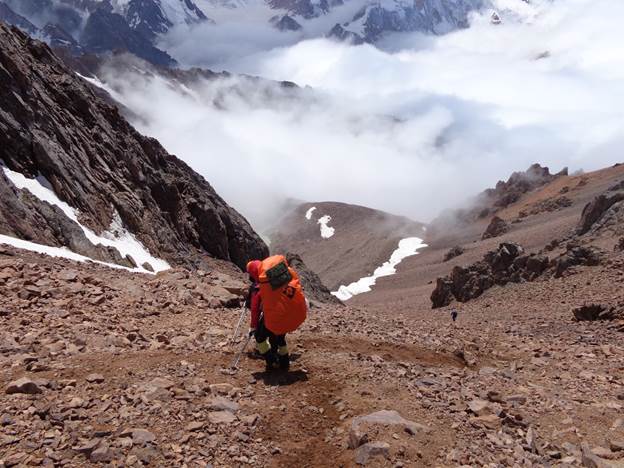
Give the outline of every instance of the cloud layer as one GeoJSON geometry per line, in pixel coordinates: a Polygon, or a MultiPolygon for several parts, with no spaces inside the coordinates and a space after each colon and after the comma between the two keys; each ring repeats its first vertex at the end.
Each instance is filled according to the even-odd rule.
{"type": "Polygon", "coordinates": [[[272,206],[285,196],[310,201],[335,200],[361,204],[425,220],[516,171],[538,161],[554,168],[593,169],[624,160],[624,56],[620,51],[624,36],[619,19],[624,17],[624,3],[607,0],[558,0],[533,3],[499,0],[501,10],[511,6],[501,25],[490,24],[490,11],[474,17],[471,28],[441,37],[424,37],[416,34],[387,37],[378,48],[369,45],[352,46],[321,39],[302,40],[293,34],[278,33],[259,24],[245,29],[235,21],[207,29],[174,32],[164,40],[175,56],[190,65],[216,66],[277,80],[289,80],[314,89],[288,90],[275,85],[236,79],[201,81],[184,90],[158,77],[109,73],[104,78],[119,94],[119,99],[141,118],[134,122],[140,130],[159,139],[170,152],[178,155],[212,182],[218,192],[260,228],[272,206]],[[198,47],[198,35],[213,34],[209,45],[198,47]]]}

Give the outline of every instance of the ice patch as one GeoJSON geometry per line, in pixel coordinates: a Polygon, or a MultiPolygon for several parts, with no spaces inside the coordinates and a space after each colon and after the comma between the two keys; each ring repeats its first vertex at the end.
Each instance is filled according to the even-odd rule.
{"type": "Polygon", "coordinates": [[[317,221],[320,226],[320,230],[322,238],[330,238],[334,235],[335,231],[336,230],[332,227],[328,226],[328,224],[331,220],[331,216],[327,215],[326,215],[322,217],[317,221]]]}
{"type": "Polygon", "coordinates": [[[16,248],[27,250],[42,254],[48,255],[54,257],[58,257],[80,262],[91,262],[117,269],[124,269],[130,271],[137,271],[120,265],[107,263],[91,259],[91,258],[78,254],[66,248],[53,247],[24,240],[0,234],[0,244],[10,245],[16,248]]]}
{"type": "Polygon", "coordinates": [[[403,259],[417,254],[419,250],[427,246],[422,239],[415,237],[400,240],[397,248],[392,254],[389,260],[375,270],[373,275],[362,278],[346,286],[341,285],[338,290],[331,293],[339,299],[343,301],[348,300],[354,296],[362,293],[371,291],[371,287],[376,284],[376,280],[381,277],[392,275],[396,273],[396,267],[403,259]]]}
{"type": "Polygon", "coordinates": [[[310,220],[312,216],[313,211],[316,210],[316,207],[311,207],[306,211],[305,218],[308,220],[310,220]]]}
{"type": "Polygon", "coordinates": [[[0,159],[0,167],[8,179],[19,189],[25,189],[41,200],[60,208],[67,217],[79,225],[90,242],[95,245],[99,244],[116,248],[122,256],[130,255],[134,259],[138,266],[134,271],[150,273],[140,265],[148,262],[156,272],[169,269],[170,265],[166,262],[151,255],[143,245],[136,239],[134,235],[124,228],[120,215],[115,211],[109,229],[100,236],[90,229],[79,222],[77,210],[58,198],[54,192],[49,181],[42,176],[32,179],[26,177],[22,174],[11,170],[0,159]]]}

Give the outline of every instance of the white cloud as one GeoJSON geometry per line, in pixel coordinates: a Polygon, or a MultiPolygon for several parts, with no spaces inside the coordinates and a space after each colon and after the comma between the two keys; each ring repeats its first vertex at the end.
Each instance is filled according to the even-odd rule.
{"type": "Polygon", "coordinates": [[[557,170],[563,167],[594,169],[621,160],[624,141],[624,58],[619,45],[623,43],[624,2],[605,0],[539,1],[503,15],[503,25],[491,25],[489,12],[475,17],[471,28],[441,37],[424,37],[416,34],[387,37],[378,49],[369,45],[355,47],[322,39],[299,40],[298,36],[265,29],[212,29],[213,41],[198,47],[197,36],[167,38],[186,64],[213,65],[277,80],[289,80],[315,88],[294,92],[264,84],[232,79],[197,84],[191,93],[183,93],[163,80],[110,73],[106,78],[125,104],[143,120],[135,122],[141,131],[159,138],[164,145],[204,175],[227,200],[259,225],[265,212],[283,196],[312,201],[334,200],[357,203],[425,220],[512,173],[538,161],[557,170]]]}

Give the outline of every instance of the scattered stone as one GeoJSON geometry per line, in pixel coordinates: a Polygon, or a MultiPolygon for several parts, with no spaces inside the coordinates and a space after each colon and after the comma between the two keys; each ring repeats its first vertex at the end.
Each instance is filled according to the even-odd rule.
{"type": "Polygon", "coordinates": [[[478,416],[482,416],[495,413],[493,409],[490,405],[490,402],[484,400],[476,399],[478,400],[473,400],[468,403],[468,407],[471,412],[478,416]]]}
{"type": "Polygon", "coordinates": [[[473,417],[469,419],[470,424],[476,427],[485,427],[489,429],[498,429],[501,425],[501,419],[495,415],[491,414],[477,417],[473,417]]]}
{"type": "Polygon", "coordinates": [[[370,442],[361,446],[356,450],[355,455],[355,462],[359,465],[366,465],[372,457],[381,456],[389,460],[390,455],[389,451],[390,447],[388,443],[382,442],[370,442]]]}
{"type": "Polygon", "coordinates": [[[361,431],[359,427],[351,425],[348,437],[348,448],[355,449],[368,442],[368,435],[364,432],[361,431]]]}
{"type": "Polygon", "coordinates": [[[211,384],[209,387],[211,392],[214,393],[224,395],[228,395],[232,392],[233,388],[232,384],[226,383],[221,383],[219,384],[211,384]]]}
{"type": "Polygon", "coordinates": [[[86,377],[86,381],[90,383],[103,383],[105,380],[104,376],[100,374],[95,373],[91,374],[90,374],[86,377]]]}
{"type": "Polygon", "coordinates": [[[610,465],[592,452],[591,449],[587,443],[583,443],[581,446],[582,456],[582,462],[584,467],[591,468],[610,468],[610,465]]]}
{"type": "Polygon", "coordinates": [[[9,384],[6,389],[6,394],[38,394],[43,392],[40,386],[34,381],[26,377],[24,377],[10,383],[9,384]]]}
{"type": "Polygon", "coordinates": [[[609,442],[609,448],[614,452],[624,452],[624,440],[622,439],[610,439],[609,442]]]}
{"type": "Polygon", "coordinates": [[[73,447],[73,450],[79,453],[81,453],[88,457],[89,457],[92,452],[99,446],[102,440],[100,439],[92,439],[86,442],[85,442],[73,447]]]}
{"type": "Polygon", "coordinates": [[[186,427],[186,430],[190,432],[201,430],[205,425],[203,422],[199,421],[192,421],[194,422],[190,422],[186,427]]]}
{"type": "Polygon", "coordinates": [[[506,401],[510,403],[515,403],[524,404],[528,401],[526,396],[521,394],[516,394],[518,395],[512,395],[506,398],[506,401]]]}
{"type": "Polygon", "coordinates": [[[230,424],[234,422],[237,418],[229,411],[214,411],[209,413],[208,414],[208,418],[211,423],[216,424],[230,424]]]}
{"type": "Polygon", "coordinates": [[[239,407],[238,403],[235,402],[222,397],[216,397],[211,400],[209,407],[210,410],[219,411],[228,411],[232,413],[236,413],[238,411],[239,407]]]}
{"type": "Polygon", "coordinates": [[[91,452],[89,456],[89,461],[96,463],[105,463],[113,461],[114,456],[113,452],[107,444],[102,444],[91,452]]]}
{"type": "Polygon", "coordinates": [[[133,428],[121,432],[119,435],[122,437],[131,437],[132,441],[135,445],[144,445],[150,443],[154,443],[156,440],[156,436],[151,432],[145,429],[139,428],[133,428]]]}
{"type": "Polygon", "coordinates": [[[421,432],[427,433],[431,431],[427,426],[405,419],[397,412],[393,410],[382,410],[364,416],[360,416],[353,419],[351,427],[353,428],[357,428],[364,424],[387,426],[400,426],[407,432],[412,435],[421,432]]]}

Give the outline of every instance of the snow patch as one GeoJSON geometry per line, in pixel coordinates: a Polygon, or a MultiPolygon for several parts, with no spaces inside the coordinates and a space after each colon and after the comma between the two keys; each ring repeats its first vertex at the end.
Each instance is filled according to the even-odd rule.
{"type": "Polygon", "coordinates": [[[115,210],[113,214],[113,219],[108,230],[99,235],[79,222],[77,210],[58,198],[48,180],[41,176],[31,179],[26,177],[22,174],[12,170],[5,166],[2,160],[0,160],[0,167],[6,176],[17,189],[26,189],[36,197],[60,208],[67,217],[79,225],[88,240],[95,245],[99,244],[116,248],[122,256],[130,255],[139,266],[134,271],[150,273],[140,265],[148,262],[156,272],[169,269],[170,265],[165,261],[152,256],[143,245],[136,239],[134,235],[125,229],[119,213],[115,210]]]}
{"type": "Polygon", "coordinates": [[[305,218],[308,220],[310,220],[312,216],[313,211],[316,210],[316,207],[311,207],[306,211],[305,218]]]}
{"type": "Polygon", "coordinates": [[[58,257],[80,262],[91,262],[117,269],[124,269],[130,271],[136,271],[124,266],[97,261],[85,256],[83,256],[63,247],[53,247],[24,240],[0,234],[0,244],[9,245],[19,249],[27,250],[54,257],[58,257]]]}
{"type": "Polygon", "coordinates": [[[392,275],[396,273],[396,267],[403,259],[417,254],[419,250],[427,246],[422,239],[415,237],[400,240],[397,248],[392,254],[389,260],[385,262],[382,266],[378,267],[371,276],[364,277],[346,286],[341,285],[338,290],[331,293],[339,299],[343,301],[348,300],[354,296],[362,293],[371,291],[371,287],[376,284],[376,280],[381,277],[392,275]]]}
{"type": "Polygon", "coordinates": [[[328,226],[328,224],[331,220],[331,216],[327,215],[324,216],[317,220],[317,222],[320,226],[321,237],[326,239],[330,238],[334,235],[335,231],[336,230],[332,227],[328,226]]]}

